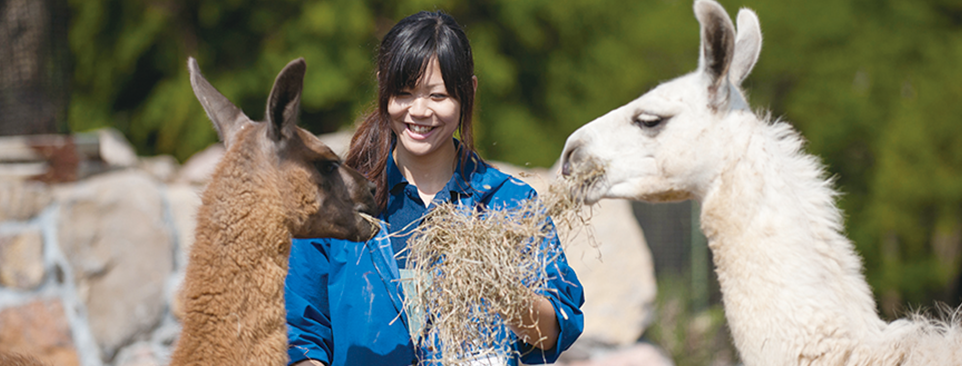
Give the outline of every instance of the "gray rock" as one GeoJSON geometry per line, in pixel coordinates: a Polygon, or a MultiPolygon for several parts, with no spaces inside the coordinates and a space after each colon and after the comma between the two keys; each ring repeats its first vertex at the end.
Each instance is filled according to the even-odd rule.
{"type": "Polygon", "coordinates": [[[106,128],[96,131],[99,139],[99,155],[102,160],[112,167],[132,167],[138,163],[138,159],[134,149],[124,135],[115,129],[109,128],[106,128]]]}
{"type": "Polygon", "coordinates": [[[0,352],[11,352],[30,356],[51,365],[77,366],[81,363],[71,335],[70,326],[64,311],[64,307],[60,299],[41,299],[18,306],[0,310],[0,352]]]}
{"type": "Polygon", "coordinates": [[[341,158],[345,158],[347,152],[350,146],[350,142],[354,132],[353,130],[346,130],[328,134],[318,135],[319,139],[341,158]]]}
{"type": "Polygon", "coordinates": [[[224,154],[225,149],[222,143],[217,143],[211,145],[207,148],[191,156],[181,167],[174,181],[181,184],[206,184],[212,175],[217,164],[224,154]]]}
{"type": "Polygon", "coordinates": [[[41,284],[44,278],[43,245],[42,234],[38,228],[31,228],[15,233],[0,233],[0,286],[26,290],[34,289],[41,284]]]}
{"type": "Polygon", "coordinates": [[[175,228],[179,254],[177,260],[178,268],[186,264],[187,256],[189,249],[192,245],[195,237],[196,219],[197,212],[201,204],[201,195],[203,188],[195,185],[177,184],[173,184],[166,187],[166,194],[172,220],[175,228]]]}
{"type": "Polygon", "coordinates": [[[179,289],[183,280],[183,269],[187,262],[190,248],[194,243],[197,211],[201,204],[202,187],[194,185],[180,184],[174,184],[167,187],[166,194],[171,214],[171,219],[174,225],[177,240],[176,261],[177,272],[170,281],[168,292],[168,297],[171,306],[171,310],[176,318],[180,319],[182,306],[178,296],[179,289]]]}
{"type": "Polygon", "coordinates": [[[154,345],[148,342],[138,342],[121,350],[118,355],[114,364],[117,366],[161,366],[167,364],[161,361],[156,348],[154,345]]]}
{"type": "Polygon", "coordinates": [[[653,319],[657,289],[652,258],[640,227],[636,222],[629,202],[617,200],[604,200],[592,207],[591,229],[594,235],[593,242],[582,232],[575,236],[566,249],[570,264],[579,276],[585,288],[585,304],[583,308],[586,319],[584,337],[593,338],[612,345],[627,345],[636,342],[653,319]]]}
{"type": "Polygon", "coordinates": [[[169,155],[162,155],[158,156],[141,158],[138,166],[140,169],[145,171],[161,182],[169,182],[174,178],[179,168],[179,165],[174,157],[169,155]]]}
{"type": "Polygon", "coordinates": [[[0,180],[0,221],[16,220],[21,221],[27,220],[36,216],[52,201],[52,195],[49,186],[43,183],[23,180],[0,180]]]}
{"type": "Polygon", "coordinates": [[[650,343],[638,343],[609,350],[598,351],[588,359],[571,361],[559,361],[555,366],[674,366],[674,363],[664,350],[650,343]]]}
{"type": "Polygon", "coordinates": [[[147,333],[161,321],[165,306],[165,282],[173,270],[173,257],[172,236],[164,220],[164,208],[158,184],[145,173],[136,171],[119,171],[98,176],[58,191],[57,195],[60,205],[58,235],[59,243],[72,268],[78,295],[86,307],[91,331],[108,359],[123,345],[130,343],[135,336],[147,333]]]}

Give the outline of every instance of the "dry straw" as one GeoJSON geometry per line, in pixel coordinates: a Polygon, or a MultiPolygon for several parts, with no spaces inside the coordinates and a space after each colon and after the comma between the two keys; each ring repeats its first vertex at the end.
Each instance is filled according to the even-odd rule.
{"type": "MultiPolygon", "coordinates": [[[[547,271],[561,253],[562,248],[550,244],[557,234],[552,223],[556,223],[569,238],[586,227],[588,215],[581,200],[583,187],[594,183],[601,175],[600,170],[573,177],[557,180],[542,197],[523,201],[511,208],[491,207],[483,210],[452,204],[439,205],[429,213],[408,241],[407,261],[414,274],[408,287],[415,290],[405,296],[405,308],[423,312],[423,322],[411,321],[412,326],[423,325],[413,331],[415,344],[437,352],[433,361],[445,365],[466,365],[482,359],[511,357],[510,337],[506,337],[508,324],[518,325],[524,315],[530,315],[537,294],[549,293],[547,271]]],[[[527,340],[534,344],[539,340],[527,340]]]]}

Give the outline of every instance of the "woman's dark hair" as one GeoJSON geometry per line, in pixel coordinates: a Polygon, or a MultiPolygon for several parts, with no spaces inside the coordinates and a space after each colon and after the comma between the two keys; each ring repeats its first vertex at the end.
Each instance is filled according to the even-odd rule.
{"type": "Polygon", "coordinates": [[[388,193],[386,167],[396,137],[390,126],[390,117],[387,109],[390,98],[397,95],[406,88],[413,88],[424,73],[430,59],[436,55],[447,93],[460,102],[460,123],[457,131],[461,141],[459,162],[463,167],[471,153],[475,152],[472,128],[472,118],[475,91],[473,79],[474,73],[473,56],[465,33],[452,17],[441,12],[429,12],[423,11],[402,19],[386,34],[380,44],[376,62],[378,89],[377,109],[371,112],[363,119],[353,137],[344,164],[359,171],[376,184],[375,198],[381,209],[386,207],[388,193]]]}

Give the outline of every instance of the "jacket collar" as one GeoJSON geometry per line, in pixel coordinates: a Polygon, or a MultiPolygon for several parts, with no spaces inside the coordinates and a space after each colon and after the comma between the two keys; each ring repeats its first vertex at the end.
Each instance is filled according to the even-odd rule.
{"type": "MultiPolygon", "coordinates": [[[[451,192],[451,197],[463,197],[473,195],[476,191],[471,184],[478,173],[484,174],[484,164],[475,153],[468,153],[470,154],[465,164],[456,164],[455,172],[451,180],[446,184],[445,189],[451,192]],[[468,180],[464,179],[469,176],[468,180]]],[[[401,187],[405,186],[409,183],[400,170],[393,158],[388,158],[386,168],[388,189],[393,192],[401,187]]],[[[461,153],[461,144],[459,140],[454,139],[455,146],[459,154],[461,153]]],[[[391,153],[396,147],[396,142],[391,153]]]]}

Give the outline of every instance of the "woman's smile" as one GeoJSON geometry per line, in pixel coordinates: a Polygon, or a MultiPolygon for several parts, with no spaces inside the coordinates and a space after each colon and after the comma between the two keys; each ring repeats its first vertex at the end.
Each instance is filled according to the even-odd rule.
{"type": "MultiPolygon", "coordinates": [[[[407,125],[409,131],[416,135],[422,135],[422,137],[435,129],[435,127],[431,126],[426,126],[409,123],[407,125]]],[[[414,137],[419,137],[417,136],[411,136],[414,137]]]]}

